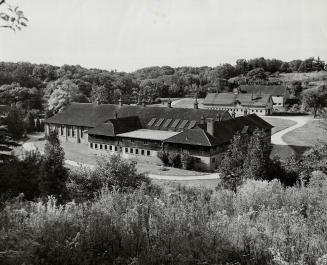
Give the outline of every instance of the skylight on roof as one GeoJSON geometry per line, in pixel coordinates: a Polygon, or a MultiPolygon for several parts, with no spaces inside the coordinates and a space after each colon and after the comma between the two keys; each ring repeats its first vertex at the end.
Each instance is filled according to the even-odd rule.
{"type": "Polygon", "coordinates": [[[183,120],[178,127],[179,129],[183,129],[186,125],[188,122],[188,120],[183,120]]]}
{"type": "Polygon", "coordinates": [[[156,118],[152,118],[148,124],[149,127],[153,126],[154,122],[155,124],[156,118]]]}
{"type": "Polygon", "coordinates": [[[160,126],[164,120],[163,118],[160,118],[155,125],[155,127],[160,127],[160,126]]]}
{"type": "Polygon", "coordinates": [[[176,119],[176,121],[175,119],[171,126],[171,128],[176,128],[178,124],[180,121],[180,119],[176,119]]]}
{"type": "Polygon", "coordinates": [[[172,121],[172,119],[167,119],[164,123],[162,127],[163,128],[168,128],[169,125],[172,121]]]}

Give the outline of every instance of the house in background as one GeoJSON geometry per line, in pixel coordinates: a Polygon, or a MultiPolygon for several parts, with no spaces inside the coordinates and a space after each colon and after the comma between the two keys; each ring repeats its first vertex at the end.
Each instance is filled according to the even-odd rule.
{"type": "Polygon", "coordinates": [[[179,153],[187,153],[196,159],[196,167],[200,169],[213,170],[219,163],[222,153],[237,131],[241,131],[246,127],[249,132],[258,128],[266,131],[270,141],[271,130],[272,126],[254,114],[233,119],[226,110],[196,109],[198,105],[194,104],[194,109],[174,108],[170,106],[162,108],[154,107],[105,104],[101,105],[88,103],[73,103],[62,112],[50,118],[45,121],[45,131],[56,130],[61,141],[67,141],[79,144],[87,144],[90,152],[97,154],[121,154],[124,158],[155,163],[159,163],[158,152],[162,150],[179,153]]]}
{"type": "Polygon", "coordinates": [[[271,115],[273,109],[273,105],[272,96],[269,94],[265,94],[257,95],[259,94],[237,93],[209,93],[206,97],[203,102],[203,106],[208,109],[212,109],[228,111],[233,117],[237,116],[251,114],[256,114],[260,116],[271,115]]]}
{"type": "Polygon", "coordinates": [[[287,86],[283,85],[240,85],[238,88],[239,92],[242,93],[259,95],[262,94],[269,94],[272,96],[273,104],[273,108],[276,109],[283,108],[285,104],[286,101],[290,98],[290,94],[287,88],[287,86]]]}

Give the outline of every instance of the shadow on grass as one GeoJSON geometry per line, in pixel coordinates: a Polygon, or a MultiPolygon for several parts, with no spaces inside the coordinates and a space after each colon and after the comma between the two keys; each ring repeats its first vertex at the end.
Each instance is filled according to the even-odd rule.
{"type": "Polygon", "coordinates": [[[302,156],[304,152],[311,148],[310,146],[305,146],[287,145],[273,145],[272,151],[271,153],[271,157],[272,159],[275,155],[276,156],[280,157],[281,160],[285,160],[293,156],[297,159],[302,156]]]}

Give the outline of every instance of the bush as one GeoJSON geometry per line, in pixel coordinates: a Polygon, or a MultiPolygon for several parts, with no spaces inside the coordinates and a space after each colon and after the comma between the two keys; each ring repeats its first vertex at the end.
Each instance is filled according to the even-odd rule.
{"type": "Polygon", "coordinates": [[[167,152],[162,150],[158,152],[158,158],[161,160],[164,165],[164,166],[168,166],[169,164],[169,156],[167,152]]]}
{"type": "MultiPolygon", "coordinates": [[[[149,192],[144,185],[128,193],[113,189],[103,188],[92,202],[85,203],[70,202],[60,206],[54,197],[50,197],[44,202],[23,202],[19,200],[8,202],[0,213],[0,253],[10,256],[11,264],[79,264],[83,265],[94,264],[223,264],[325,264],[327,249],[326,213],[327,190],[326,175],[316,171],[313,175],[313,185],[285,188],[276,180],[269,182],[265,181],[247,180],[240,186],[237,193],[223,189],[214,192],[203,189],[180,187],[176,189],[169,188],[156,192],[149,192]]],[[[4,263],[0,256],[0,264],[4,263]]]]}
{"type": "Polygon", "coordinates": [[[169,156],[169,165],[172,166],[176,168],[180,168],[181,166],[181,155],[178,153],[169,153],[168,158],[169,156]]]}
{"type": "Polygon", "coordinates": [[[196,161],[194,157],[189,155],[188,153],[183,153],[181,157],[181,161],[183,169],[190,170],[194,169],[195,165],[195,161],[196,161]]]}

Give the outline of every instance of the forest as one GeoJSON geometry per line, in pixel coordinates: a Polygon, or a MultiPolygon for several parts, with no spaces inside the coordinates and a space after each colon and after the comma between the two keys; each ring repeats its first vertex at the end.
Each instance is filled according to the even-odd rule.
{"type": "Polygon", "coordinates": [[[15,63],[0,62],[0,104],[14,104],[26,110],[38,110],[42,112],[46,112],[51,115],[60,111],[72,101],[82,102],[117,103],[120,97],[127,103],[139,103],[144,100],[150,104],[163,97],[177,97],[194,96],[205,97],[207,92],[231,91],[234,86],[246,83],[258,83],[262,84],[279,83],[278,77],[274,79],[268,78],[279,73],[300,72],[308,72],[324,70],[326,64],[319,57],[302,60],[296,60],[285,62],[275,59],[256,58],[248,60],[242,59],[237,60],[235,65],[223,64],[216,67],[181,67],[173,68],[169,66],[143,68],[131,73],[84,68],[80,66],[64,65],[60,67],[49,65],[39,65],[25,62],[15,63]]]}

